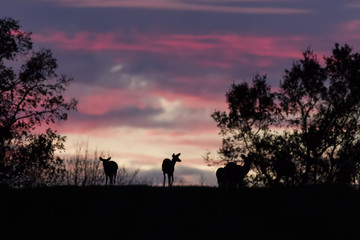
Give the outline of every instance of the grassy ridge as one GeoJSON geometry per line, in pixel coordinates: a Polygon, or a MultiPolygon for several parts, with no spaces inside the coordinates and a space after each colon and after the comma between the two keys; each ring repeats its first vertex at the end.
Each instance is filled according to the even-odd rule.
{"type": "Polygon", "coordinates": [[[31,236],[55,236],[59,238],[86,239],[165,239],[169,238],[178,239],[203,239],[207,238],[236,239],[248,238],[255,239],[273,238],[282,239],[314,239],[360,237],[360,191],[337,186],[312,186],[289,188],[267,189],[245,189],[233,192],[209,187],[178,187],[168,188],[141,186],[129,186],[127,187],[60,187],[17,190],[5,189],[0,191],[2,211],[1,219],[4,232],[12,232],[16,235],[31,236]]]}

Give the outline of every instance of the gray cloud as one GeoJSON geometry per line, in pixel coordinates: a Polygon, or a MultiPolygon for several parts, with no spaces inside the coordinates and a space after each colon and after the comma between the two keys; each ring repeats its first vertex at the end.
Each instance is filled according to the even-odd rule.
{"type": "Polygon", "coordinates": [[[312,34],[332,30],[327,28],[340,20],[356,17],[357,9],[345,8],[341,1],[330,1],[326,0],[314,1],[261,1],[257,2],[215,1],[189,1],[188,4],[220,6],[264,8],[273,8],[304,9],[312,12],[304,14],[241,14],[217,12],[177,11],[170,9],[163,10],[135,8],[105,7],[98,8],[84,7],[71,7],[60,4],[54,1],[32,0],[2,0],[2,6],[0,14],[4,16],[11,16],[22,21],[22,25],[35,32],[49,27],[72,32],[80,31],[111,31],[115,29],[120,29],[126,33],[136,30],[143,33],[159,33],[164,32],[182,34],[202,34],[216,30],[229,32],[253,33],[255,29],[261,33],[278,35],[285,34],[312,34]]]}
{"type": "Polygon", "coordinates": [[[71,114],[69,121],[75,124],[80,124],[84,122],[92,123],[93,128],[98,128],[120,126],[145,127],[157,127],[153,125],[157,125],[148,120],[153,116],[163,113],[163,110],[159,109],[150,108],[142,109],[135,107],[125,107],[127,108],[117,110],[113,110],[109,112],[100,115],[88,114],[81,112],[76,112],[71,114]]]}

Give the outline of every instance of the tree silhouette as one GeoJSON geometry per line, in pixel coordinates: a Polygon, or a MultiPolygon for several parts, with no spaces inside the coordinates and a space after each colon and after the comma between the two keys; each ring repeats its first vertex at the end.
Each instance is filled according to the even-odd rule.
{"type": "Polygon", "coordinates": [[[38,180],[47,175],[46,179],[50,179],[49,173],[57,174],[56,166],[60,166],[60,159],[54,159],[54,150],[63,148],[64,137],[59,136],[54,130],[49,129],[43,134],[35,135],[34,130],[43,125],[54,123],[58,120],[67,120],[67,111],[76,109],[77,101],[73,99],[67,101],[63,95],[66,88],[72,79],[64,75],[59,76],[56,72],[58,65],[50,50],[44,49],[37,51],[32,50],[31,34],[21,30],[18,22],[10,18],[2,18],[0,22],[0,125],[0,181],[10,184],[31,181],[35,182],[34,176],[38,180]]]}
{"type": "Polygon", "coordinates": [[[360,156],[359,125],[360,121],[360,54],[352,52],[352,48],[347,45],[341,46],[337,43],[334,48],[330,57],[324,57],[324,66],[322,66],[316,54],[310,49],[304,50],[302,59],[294,62],[290,70],[286,70],[277,92],[271,90],[270,86],[266,82],[266,76],[255,75],[251,87],[246,82],[238,84],[234,83],[226,94],[226,98],[229,108],[229,112],[215,111],[211,116],[217,123],[221,133],[224,137],[219,153],[223,161],[232,161],[238,158],[239,154],[251,152],[257,156],[256,160],[253,165],[253,170],[256,174],[252,181],[268,185],[273,185],[276,175],[274,166],[280,155],[283,160],[292,161],[296,168],[298,183],[307,183],[332,182],[340,180],[350,182],[352,177],[341,178],[337,177],[343,172],[344,164],[349,159],[354,162],[352,170],[354,172],[360,156]]]}
{"type": "Polygon", "coordinates": [[[226,100],[229,106],[229,113],[216,111],[212,115],[213,119],[217,122],[220,129],[220,134],[224,135],[222,146],[219,151],[222,161],[227,162],[232,161],[237,162],[241,154],[253,153],[254,158],[253,161],[253,167],[257,168],[258,176],[263,181],[271,181],[271,165],[266,157],[268,149],[268,145],[273,137],[270,127],[276,123],[279,114],[275,102],[275,94],[271,92],[270,86],[266,84],[266,76],[256,75],[253,79],[251,87],[245,82],[239,84],[233,83],[230,89],[226,94],[226,100]]]}

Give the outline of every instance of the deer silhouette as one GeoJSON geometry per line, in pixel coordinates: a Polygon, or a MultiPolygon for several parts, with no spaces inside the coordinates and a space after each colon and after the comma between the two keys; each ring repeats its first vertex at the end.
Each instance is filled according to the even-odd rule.
{"type": "Polygon", "coordinates": [[[114,161],[110,161],[111,157],[110,157],[106,159],[101,158],[103,157],[98,158],[103,162],[103,166],[106,177],[106,186],[108,183],[108,177],[110,181],[110,185],[114,185],[115,184],[118,167],[117,163],[114,161]]]}
{"type": "Polygon", "coordinates": [[[285,178],[285,184],[288,185],[289,185],[289,179],[291,179],[291,183],[294,184],[295,176],[296,172],[296,168],[295,164],[291,161],[282,157],[278,158],[280,159],[274,161],[274,169],[276,173],[276,181],[275,179],[276,184],[278,184],[281,178],[285,178]]]}
{"type": "Polygon", "coordinates": [[[166,177],[166,173],[168,177],[168,186],[171,187],[173,183],[174,178],[173,173],[174,173],[174,169],[176,162],[181,162],[180,158],[179,160],[180,153],[177,154],[172,154],[172,160],[171,160],[167,158],[163,160],[162,165],[162,169],[164,178],[163,182],[163,186],[165,186],[166,177]]]}
{"type": "Polygon", "coordinates": [[[250,170],[251,164],[253,161],[254,156],[250,153],[247,157],[243,154],[240,156],[243,158],[244,162],[243,166],[239,165],[238,165],[234,162],[228,162],[224,168],[219,168],[216,172],[216,176],[218,181],[219,187],[227,187],[232,188],[241,187],[243,184],[243,180],[250,170]]]}
{"type": "Polygon", "coordinates": [[[338,174],[338,181],[343,184],[351,184],[352,181],[355,174],[357,170],[356,168],[356,164],[355,160],[351,157],[350,158],[342,159],[340,159],[341,161],[338,174]]]}
{"type": "Polygon", "coordinates": [[[226,175],[225,168],[223,167],[221,167],[217,169],[216,174],[218,185],[220,188],[225,187],[226,187],[226,186],[228,182],[228,180],[226,175]]]}

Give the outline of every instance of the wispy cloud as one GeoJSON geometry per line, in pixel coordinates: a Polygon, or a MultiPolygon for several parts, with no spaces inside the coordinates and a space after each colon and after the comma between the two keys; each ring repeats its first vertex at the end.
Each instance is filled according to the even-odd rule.
{"type": "Polygon", "coordinates": [[[238,6],[239,3],[268,2],[275,2],[273,1],[260,1],[256,0],[250,1],[212,1],[191,1],[169,0],[154,0],[152,1],[146,0],[75,0],[42,0],[47,1],[56,2],[63,5],[74,7],[103,7],[136,8],[154,9],[163,10],[192,11],[220,12],[223,13],[246,14],[302,14],[312,12],[308,9],[273,7],[252,7],[238,6]],[[227,5],[228,2],[237,3],[237,5],[227,5]]]}
{"type": "MultiPolygon", "coordinates": [[[[349,40],[356,41],[358,41],[360,38],[360,19],[355,19],[357,20],[352,20],[344,23],[342,24],[341,25],[338,31],[343,37],[349,40]]],[[[360,8],[360,3],[359,6],[360,8]]]]}
{"type": "Polygon", "coordinates": [[[360,3],[358,2],[351,2],[353,3],[349,3],[345,5],[346,7],[351,8],[360,8],[360,3]]]}
{"type": "Polygon", "coordinates": [[[129,36],[124,36],[124,34],[117,32],[94,33],[88,32],[79,32],[72,35],[62,32],[51,32],[42,34],[34,34],[33,37],[37,42],[49,43],[58,48],[70,50],[89,51],[118,51],[145,52],[178,57],[179,58],[194,59],[197,65],[208,66],[216,66],[222,68],[231,67],[235,64],[242,63],[249,63],[249,55],[264,57],[261,61],[252,63],[262,66],[271,65],[274,61],[267,57],[275,58],[298,58],[305,42],[308,38],[299,36],[262,36],[231,34],[182,35],[178,34],[158,35],[145,35],[137,33],[129,36]]]}

